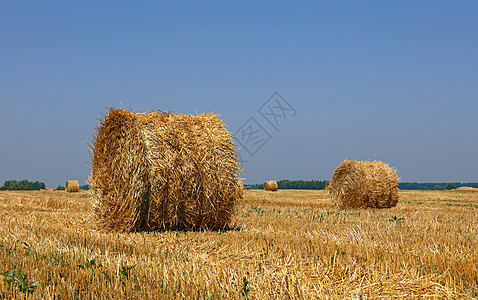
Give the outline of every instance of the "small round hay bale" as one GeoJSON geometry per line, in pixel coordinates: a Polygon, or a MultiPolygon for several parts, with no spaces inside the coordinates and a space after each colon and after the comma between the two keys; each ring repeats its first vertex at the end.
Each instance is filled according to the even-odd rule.
{"type": "Polygon", "coordinates": [[[68,192],[79,192],[79,184],[77,180],[67,180],[65,184],[65,191],[68,192]]]}
{"type": "Polygon", "coordinates": [[[96,134],[92,146],[92,165],[89,180],[97,228],[122,232],[129,232],[147,230],[188,230],[221,229],[227,227],[233,214],[237,197],[238,164],[236,146],[223,121],[215,114],[209,113],[194,115],[156,111],[144,113],[111,108],[108,114],[100,118],[101,124],[96,129],[96,134]]]}
{"type": "Polygon", "coordinates": [[[271,181],[266,181],[264,184],[264,190],[269,191],[277,191],[278,189],[278,185],[276,181],[274,180],[269,180],[271,181]]]}
{"type": "Polygon", "coordinates": [[[237,184],[237,198],[242,199],[244,195],[244,182],[243,184],[242,180],[238,179],[237,184]]]}
{"type": "Polygon", "coordinates": [[[460,187],[453,190],[462,191],[478,191],[478,188],[470,187],[466,186],[462,186],[464,187],[460,187]]]}
{"type": "Polygon", "coordinates": [[[394,170],[385,163],[378,161],[369,162],[365,161],[344,160],[336,169],[329,183],[326,185],[333,204],[341,208],[387,208],[396,206],[398,199],[398,186],[399,178],[394,170]]]}

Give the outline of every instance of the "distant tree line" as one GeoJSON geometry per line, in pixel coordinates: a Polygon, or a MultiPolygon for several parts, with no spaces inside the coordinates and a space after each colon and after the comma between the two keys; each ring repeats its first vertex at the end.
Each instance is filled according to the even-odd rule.
{"type": "MultiPolygon", "coordinates": [[[[26,180],[16,181],[18,180],[7,180],[1,188],[0,186],[0,190],[36,190],[45,189],[46,187],[45,183],[37,181],[33,182],[26,180]]],[[[80,189],[84,190],[88,190],[89,188],[89,184],[81,186],[80,185],[80,189]]],[[[58,190],[65,190],[65,186],[60,185],[55,189],[58,190]]]]}
{"type": "MultiPolygon", "coordinates": [[[[399,189],[406,190],[438,190],[453,189],[465,186],[478,188],[478,183],[461,183],[457,182],[447,183],[428,183],[406,182],[400,182],[398,185],[399,189]]],[[[327,181],[313,180],[308,181],[300,180],[281,180],[277,182],[280,189],[305,189],[320,190],[325,188],[327,181]]],[[[245,184],[246,188],[255,189],[263,189],[263,184],[245,184]]]]}
{"type": "Polygon", "coordinates": [[[295,181],[287,180],[281,180],[277,182],[278,184],[279,189],[311,189],[318,190],[325,189],[325,187],[327,183],[327,181],[314,180],[307,181],[303,180],[293,180],[295,181]]]}
{"type": "Polygon", "coordinates": [[[461,183],[457,182],[445,183],[427,183],[407,182],[402,182],[397,186],[401,189],[414,190],[435,190],[452,189],[465,186],[471,187],[478,188],[478,183],[461,183]]]}
{"type": "Polygon", "coordinates": [[[36,190],[45,189],[46,186],[45,183],[37,181],[33,182],[31,182],[25,179],[20,181],[14,180],[7,180],[1,188],[0,186],[0,190],[36,190]]]}
{"type": "MultiPolygon", "coordinates": [[[[313,180],[305,181],[307,180],[280,180],[278,181],[277,181],[279,189],[307,189],[318,190],[325,189],[325,188],[327,181],[313,180]]],[[[263,189],[263,184],[253,184],[247,185],[246,183],[246,187],[253,189],[263,189]]]]}
{"type": "MultiPolygon", "coordinates": [[[[438,190],[453,189],[465,186],[478,188],[478,183],[462,183],[458,182],[446,183],[428,183],[406,182],[400,182],[398,185],[399,189],[406,190],[438,190]]],[[[277,182],[280,189],[302,189],[321,190],[326,188],[327,181],[313,180],[279,180],[277,182]]],[[[45,183],[37,181],[33,182],[26,180],[16,181],[18,180],[7,180],[1,188],[0,186],[0,190],[36,190],[45,189],[45,183]]],[[[263,189],[263,184],[246,184],[246,188],[253,189],[263,189]]],[[[85,190],[89,190],[89,185],[84,185],[79,188],[85,190]]],[[[65,190],[64,186],[59,185],[56,190],[65,190]]]]}

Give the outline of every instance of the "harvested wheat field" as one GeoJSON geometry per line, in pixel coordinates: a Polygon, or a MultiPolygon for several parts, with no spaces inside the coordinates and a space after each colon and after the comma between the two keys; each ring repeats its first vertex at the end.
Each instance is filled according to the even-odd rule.
{"type": "Polygon", "coordinates": [[[107,233],[94,230],[90,224],[91,200],[88,192],[68,193],[57,191],[18,192],[0,191],[0,278],[0,298],[59,299],[84,299],[89,297],[111,299],[373,299],[390,297],[432,299],[438,298],[461,299],[478,298],[478,191],[399,191],[400,201],[396,207],[381,210],[365,209],[339,210],[331,204],[326,191],[312,191],[282,190],[272,193],[261,190],[247,190],[237,206],[232,228],[220,231],[177,231],[122,233],[107,233]]]}

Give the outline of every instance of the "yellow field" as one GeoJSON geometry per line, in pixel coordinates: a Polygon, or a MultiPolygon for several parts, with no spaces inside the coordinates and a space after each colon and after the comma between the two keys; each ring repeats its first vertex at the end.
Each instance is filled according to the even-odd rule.
{"type": "Polygon", "coordinates": [[[478,191],[401,191],[399,203],[396,208],[381,210],[338,210],[330,204],[325,191],[300,191],[294,190],[271,192],[248,190],[238,206],[233,230],[214,232],[161,232],[122,234],[97,232],[89,227],[89,195],[85,192],[70,194],[61,191],[47,192],[0,192],[0,274],[0,298],[85,299],[90,297],[118,299],[127,298],[146,299],[150,298],[197,299],[355,299],[386,298],[390,296],[407,298],[420,295],[424,298],[478,298],[478,191]]]}

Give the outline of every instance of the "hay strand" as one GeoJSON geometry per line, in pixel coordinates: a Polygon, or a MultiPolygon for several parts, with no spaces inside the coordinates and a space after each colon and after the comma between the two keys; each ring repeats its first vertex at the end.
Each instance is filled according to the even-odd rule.
{"type": "Polygon", "coordinates": [[[399,178],[394,170],[385,163],[378,161],[369,162],[365,161],[346,160],[338,166],[333,175],[331,181],[326,185],[333,204],[341,208],[387,208],[396,206],[398,199],[398,186],[399,178]]]}
{"type": "Polygon", "coordinates": [[[94,200],[93,206],[98,228],[123,232],[146,230],[160,230],[183,229],[188,230],[217,229],[227,227],[234,211],[237,192],[238,168],[236,147],[229,132],[225,129],[225,125],[218,115],[210,113],[194,115],[156,111],[144,113],[111,108],[108,114],[100,118],[101,124],[96,129],[96,135],[92,145],[92,167],[89,179],[91,192],[94,200]]]}

